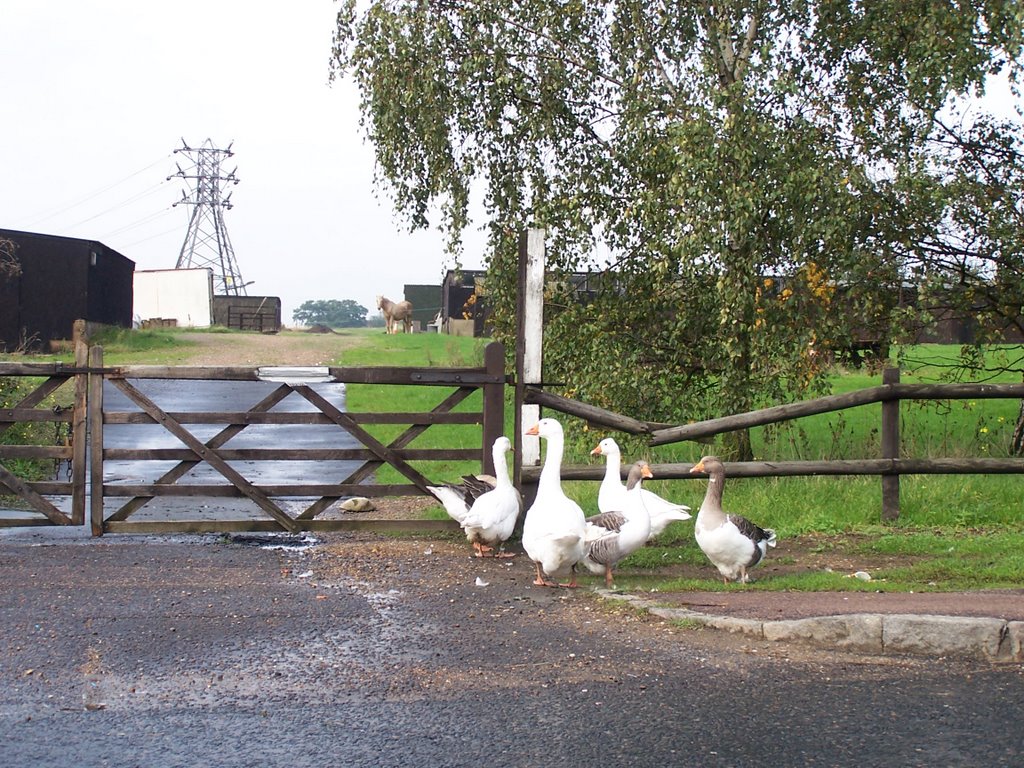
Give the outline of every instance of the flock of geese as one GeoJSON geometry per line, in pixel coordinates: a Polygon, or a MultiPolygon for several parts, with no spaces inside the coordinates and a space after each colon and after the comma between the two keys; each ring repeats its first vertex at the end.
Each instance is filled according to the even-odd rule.
{"type": "MultiPolygon", "coordinates": [[[[606,458],[606,467],[598,497],[599,513],[588,517],[580,506],[565,494],[560,480],[565,438],[561,424],[553,418],[543,418],[525,433],[543,438],[548,445],[534,501],[526,512],[522,533],[522,546],[536,567],[535,585],[577,587],[576,572],[581,565],[593,574],[603,574],[608,588],[613,586],[613,572],[617,564],[664,531],[671,522],[690,519],[689,507],[669,501],[642,487],[643,481],[654,476],[647,462],[638,461],[630,466],[625,485],[621,480],[622,462],[619,447],[612,438],[603,439],[590,453],[606,458]]],[[[513,557],[503,547],[513,532],[524,504],[521,496],[510,479],[506,455],[511,448],[510,439],[501,435],[492,446],[495,477],[465,476],[462,483],[429,487],[451,517],[461,525],[477,557],[513,557]]],[[[775,531],[762,528],[740,515],[725,513],[722,503],[725,475],[723,463],[715,456],[705,456],[689,471],[708,474],[708,487],[694,524],[696,543],[725,580],[749,581],[748,569],[758,564],[776,543],[775,531]]]]}

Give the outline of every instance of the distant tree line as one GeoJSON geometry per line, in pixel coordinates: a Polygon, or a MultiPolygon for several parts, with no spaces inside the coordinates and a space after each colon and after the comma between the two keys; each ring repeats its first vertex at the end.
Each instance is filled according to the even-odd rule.
{"type": "Polygon", "coordinates": [[[306,301],[292,313],[293,320],[304,325],[321,325],[340,328],[366,326],[368,310],[353,300],[312,300],[306,301]]]}

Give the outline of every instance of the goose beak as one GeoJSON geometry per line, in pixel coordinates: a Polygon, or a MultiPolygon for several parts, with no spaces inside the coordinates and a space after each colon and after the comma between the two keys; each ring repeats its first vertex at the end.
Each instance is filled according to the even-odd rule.
{"type": "Polygon", "coordinates": [[[703,459],[694,466],[688,471],[691,473],[705,472],[703,459]]]}
{"type": "Polygon", "coordinates": [[[641,476],[644,478],[652,478],[654,477],[653,473],[648,465],[644,465],[641,470],[641,476]]]}
{"type": "Polygon", "coordinates": [[[539,436],[539,424],[536,424],[530,428],[523,434],[533,436],[539,436]]]}
{"type": "Polygon", "coordinates": [[[592,455],[601,455],[604,453],[603,452],[600,445],[598,445],[589,453],[592,455]]]}

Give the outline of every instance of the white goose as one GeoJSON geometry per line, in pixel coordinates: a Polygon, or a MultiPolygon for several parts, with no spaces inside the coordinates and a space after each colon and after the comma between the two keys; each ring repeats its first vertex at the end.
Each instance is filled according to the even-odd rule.
{"type": "Polygon", "coordinates": [[[642,480],[653,476],[647,463],[639,460],[631,468],[627,480],[625,505],[621,511],[607,512],[587,518],[587,550],[583,563],[593,573],[604,573],[606,586],[611,590],[613,583],[612,569],[621,561],[640,548],[647,542],[650,531],[650,519],[641,496],[642,480]]]}
{"type": "Polygon", "coordinates": [[[472,506],[479,497],[497,488],[497,480],[494,476],[482,475],[464,475],[461,484],[448,483],[440,486],[427,486],[428,490],[441,502],[449,516],[457,522],[462,525],[472,506]]]}
{"type": "Polygon", "coordinates": [[[722,462],[716,456],[704,456],[689,472],[705,472],[709,477],[707,491],[697,516],[694,529],[697,542],[703,552],[718,569],[726,583],[735,578],[744,584],[749,580],[747,569],[755,566],[762,560],[768,547],[776,547],[776,533],[770,529],[763,529],[747,519],[739,515],[725,513],[722,508],[725,472],[722,462]]]}
{"type": "Polygon", "coordinates": [[[499,436],[492,446],[492,455],[495,472],[495,487],[476,498],[462,522],[462,527],[475,550],[477,557],[484,557],[489,553],[495,557],[513,557],[513,553],[496,552],[512,534],[523,504],[521,495],[511,482],[505,454],[511,449],[511,442],[506,436],[499,436]]]}
{"type": "Polygon", "coordinates": [[[555,582],[545,578],[545,574],[555,580],[571,573],[571,580],[563,586],[576,587],[575,565],[584,557],[585,520],[583,512],[577,503],[566,496],[561,488],[560,467],[564,450],[564,438],[561,424],[553,418],[544,418],[526,432],[527,435],[538,435],[547,441],[547,451],[538,484],[536,496],[525,517],[522,538],[523,547],[536,566],[535,586],[556,586],[555,582]]]}
{"type": "MultiPolygon", "coordinates": [[[[626,489],[621,480],[621,452],[615,440],[611,438],[605,438],[591,451],[591,455],[600,455],[606,457],[606,471],[599,490],[598,505],[600,513],[619,510],[626,504],[626,489]]],[[[691,518],[689,506],[670,502],[653,492],[643,488],[641,494],[650,518],[651,528],[648,540],[651,540],[662,533],[669,524],[675,521],[687,520],[691,518]]]]}

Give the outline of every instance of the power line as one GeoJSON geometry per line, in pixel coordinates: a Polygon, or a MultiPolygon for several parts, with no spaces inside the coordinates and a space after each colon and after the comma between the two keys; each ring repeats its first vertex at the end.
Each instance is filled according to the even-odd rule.
{"type": "Polygon", "coordinates": [[[126,249],[159,237],[174,233],[180,232],[180,227],[176,225],[176,227],[157,233],[123,245],[120,247],[126,249]]]}
{"type": "Polygon", "coordinates": [[[118,210],[159,190],[167,181],[161,181],[153,186],[146,189],[139,193],[108,208],[71,225],[68,229],[72,229],[86,223],[118,210]]]}
{"type": "Polygon", "coordinates": [[[168,213],[172,211],[173,207],[169,205],[163,209],[148,215],[138,220],[102,234],[97,239],[101,240],[114,236],[164,217],[168,213]]]}
{"type": "Polygon", "coordinates": [[[133,178],[168,160],[170,155],[165,156],[119,180],[72,202],[63,204],[55,208],[46,209],[28,217],[23,226],[35,226],[81,205],[133,178]]]}

